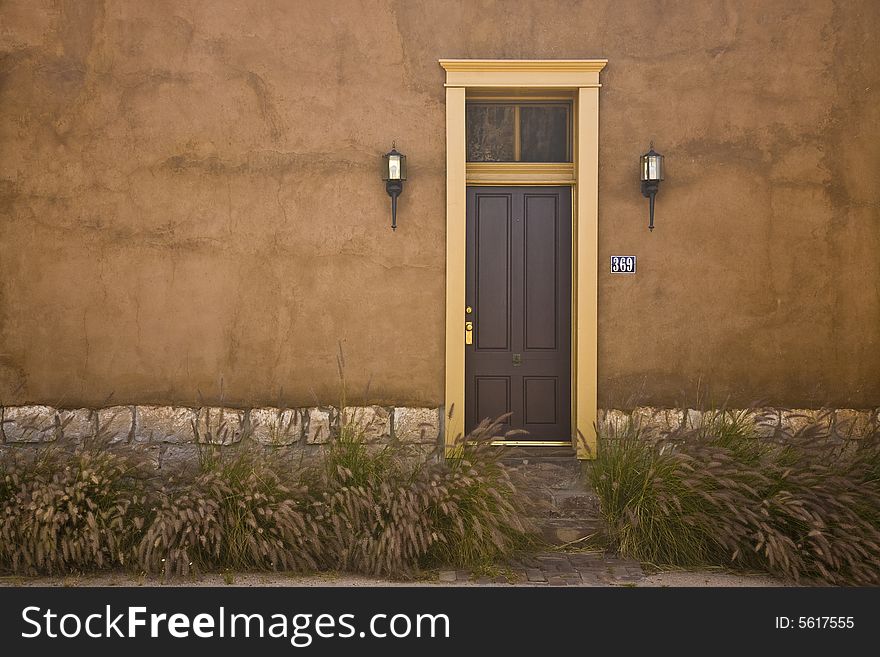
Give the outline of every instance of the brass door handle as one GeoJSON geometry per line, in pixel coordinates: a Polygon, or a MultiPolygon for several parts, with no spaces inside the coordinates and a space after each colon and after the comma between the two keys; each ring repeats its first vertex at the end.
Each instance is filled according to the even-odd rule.
{"type": "Polygon", "coordinates": [[[473,345],[473,322],[467,321],[465,324],[465,345],[473,345]]]}

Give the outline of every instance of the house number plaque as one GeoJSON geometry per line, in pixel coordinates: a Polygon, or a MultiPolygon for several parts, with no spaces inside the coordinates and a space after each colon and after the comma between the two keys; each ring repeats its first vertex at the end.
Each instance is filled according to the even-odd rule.
{"type": "Polygon", "coordinates": [[[611,256],[611,268],[610,270],[612,274],[636,274],[636,256],[632,255],[630,256],[611,256]]]}

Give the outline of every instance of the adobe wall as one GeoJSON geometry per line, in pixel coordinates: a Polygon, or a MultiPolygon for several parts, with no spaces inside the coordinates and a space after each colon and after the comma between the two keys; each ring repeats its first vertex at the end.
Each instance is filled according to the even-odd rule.
{"type": "Polygon", "coordinates": [[[511,3],[391,1],[216,3],[195,2],[17,2],[0,9],[0,405],[45,404],[64,408],[139,405],[307,407],[339,403],[338,346],[343,345],[349,404],[440,408],[443,398],[445,186],[444,77],[438,58],[608,58],[600,94],[599,390],[604,407],[692,403],[697,393],[731,405],[870,408],[880,405],[880,224],[876,185],[880,161],[880,59],[873,37],[880,26],[880,3],[827,1],[662,3],[543,0],[511,3]],[[635,164],[651,138],[666,156],[667,176],[657,200],[656,231],[647,232],[647,201],[640,196],[635,164]],[[399,230],[390,232],[389,200],[379,179],[378,158],[394,141],[409,157],[409,180],[400,202],[399,230]],[[638,255],[637,276],[613,278],[605,266],[611,254],[638,255]]]}

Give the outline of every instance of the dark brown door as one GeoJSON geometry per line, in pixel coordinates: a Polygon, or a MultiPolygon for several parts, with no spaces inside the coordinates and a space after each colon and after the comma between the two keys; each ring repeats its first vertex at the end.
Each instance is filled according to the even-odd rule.
{"type": "Polygon", "coordinates": [[[467,187],[467,211],[466,309],[465,320],[473,322],[472,344],[466,345],[465,398],[466,430],[471,430],[480,420],[512,412],[508,428],[525,430],[529,434],[510,437],[519,440],[566,440],[570,438],[571,388],[571,187],[467,187]]]}

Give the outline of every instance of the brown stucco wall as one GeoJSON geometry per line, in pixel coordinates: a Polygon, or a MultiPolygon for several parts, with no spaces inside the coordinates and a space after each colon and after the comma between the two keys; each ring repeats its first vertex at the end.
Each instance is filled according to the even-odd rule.
{"type": "Polygon", "coordinates": [[[737,404],[876,406],[880,401],[880,222],[876,189],[880,160],[880,57],[873,39],[880,27],[880,2],[574,2],[558,0],[519,2],[199,2],[18,2],[0,3],[0,404],[45,403],[67,406],[130,403],[314,404],[338,399],[337,348],[343,344],[350,401],[433,406],[443,402],[445,156],[442,58],[609,58],[600,95],[600,398],[619,407],[631,399],[658,405],[694,399],[698,388],[737,404]],[[389,230],[389,206],[376,163],[393,138],[410,159],[397,234],[389,230]],[[656,231],[647,233],[647,203],[639,193],[635,164],[651,138],[667,157],[667,179],[658,195],[656,231]],[[606,264],[610,254],[636,254],[640,271],[635,277],[611,277],[606,264]]]}

